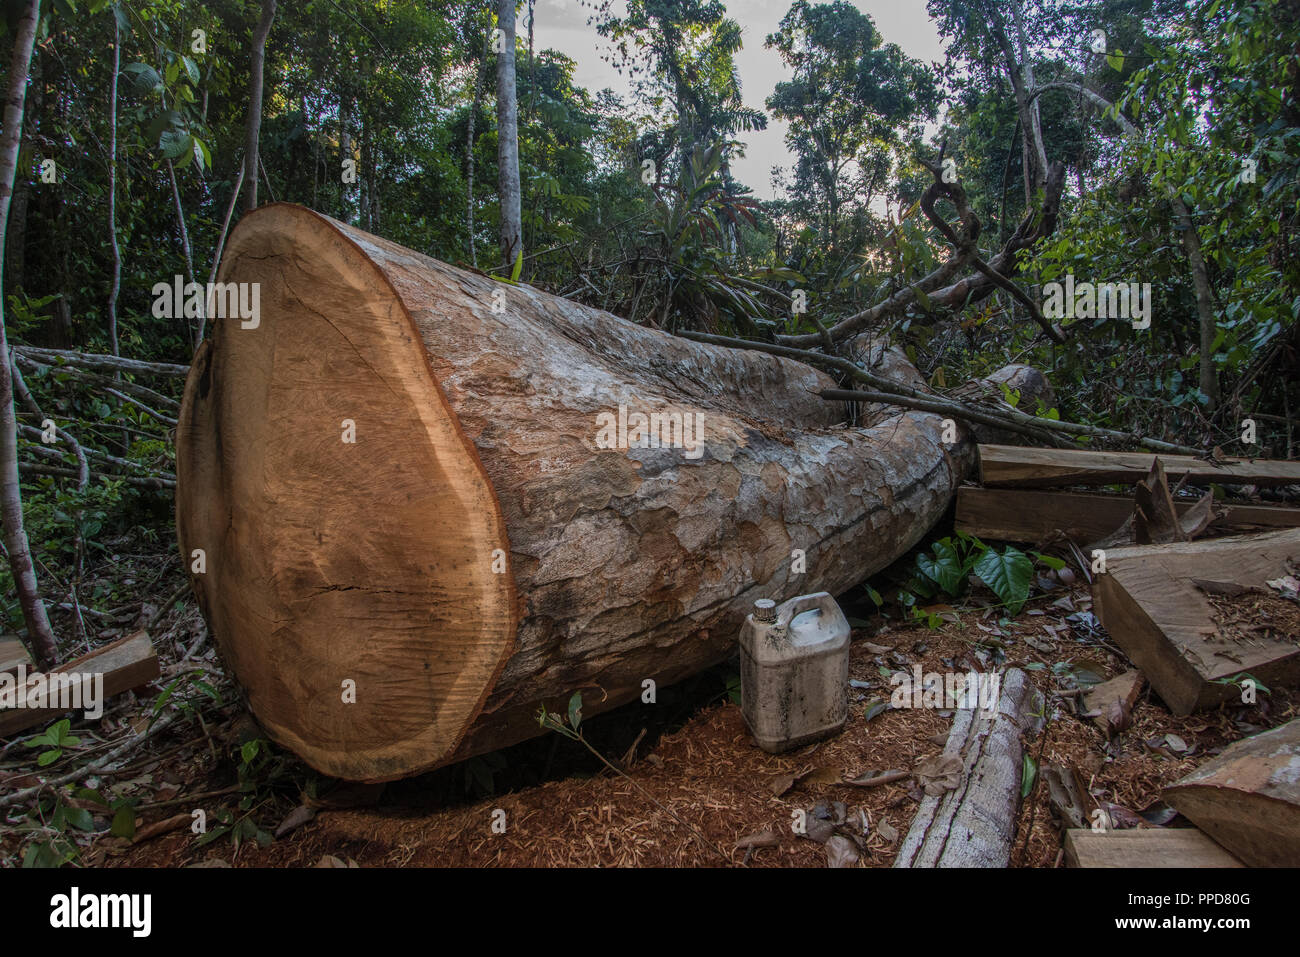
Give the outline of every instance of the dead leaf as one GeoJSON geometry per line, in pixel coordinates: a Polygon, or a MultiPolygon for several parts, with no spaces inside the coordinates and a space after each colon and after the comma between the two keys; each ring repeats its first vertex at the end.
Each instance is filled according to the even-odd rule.
{"type": "Polygon", "coordinates": [[[1083,795],[1083,789],[1073,769],[1053,763],[1045,763],[1041,770],[1042,780],[1047,784],[1050,806],[1065,826],[1075,828],[1085,828],[1089,826],[1088,805],[1083,795]]]}
{"type": "Polygon", "coordinates": [[[305,805],[300,805],[289,812],[274,832],[274,837],[279,838],[291,832],[297,828],[313,820],[316,815],[316,809],[305,805]]]}
{"type": "Polygon", "coordinates": [[[1023,637],[1026,643],[1040,652],[1049,653],[1055,651],[1056,647],[1056,640],[1045,640],[1036,636],[1031,633],[1026,633],[1023,637]]]}
{"type": "Polygon", "coordinates": [[[184,812],[154,823],[145,826],[136,831],[131,843],[138,844],[160,835],[191,826],[194,817],[188,812],[184,812]]]}
{"type": "Polygon", "coordinates": [[[326,854],[314,866],[314,868],[360,868],[356,861],[350,858],[345,861],[336,856],[326,854]]]}
{"type": "Polygon", "coordinates": [[[793,774],[788,774],[779,776],[772,781],[769,788],[772,795],[779,798],[793,788],[797,776],[793,774]]]}
{"type": "Polygon", "coordinates": [[[1171,749],[1177,752],[1187,752],[1188,746],[1182,737],[1173,733],[1167,733],[1164,739],[1171,749]]]}
{"type": "Polygon", "coordinates": [[[1136,813],[1127,808],[1116,804],[1105,802],[1099,802],[1099,807],[1107,813],[1113,827],[1117,829],[1125,829],[1146,826],[1146,821],[1136,813]]]}
{"type": "Polygon", "coordinates": [[[833,784],[839,783],[843,777],[841,769],[831,766],[823,766],[814,769],[801,777],[797,783],[802,785],[833,784]]]}
{"type": "Polygon", "coordinates": [[[861,646],[871,653],[877,655],[881,655],[886,654],[894,650],[892,646],[887,646],[878,644],[871,642],[861,642],[861,646]]]}
{"type": "Polygon", "coordinates": [[[829,838],[825,844],[828,868],[842,868],[851,866],[859,861],[859,855],[856,848],[848,839],[840,835],[836,835],[829,838]]]}
{"type": "Polygon", "coordinates": [[[792,774],[782,775],[774,779],[769,787],[774,797],[780,797],[799,785],[812,784],[839,784],[843,773],[837,768],[830,766],[814,767],[792,774]]]}
{"type": "Polygon", "coordinates": [[[814,817],[810,813],[805,822],[805,829],[801,836],[820,844],[824,844],[834,833],[836,828],[830,821],[814,817]]]}
{"type": "Polygon", "coordinates": [[[918,782],[922,787],[926,795],[937,796],[960,785],[964,767],[961,758],[955,755],[940,754],[923,760],[918,763],[914,772],[918,782]]]}
{"type": "Polygon", "coordinates": [[[892,845],[899,838],[899,832],[889,821],[882,818],[876,825],[876,833],[880,835],[886,842],[892,845]]]}

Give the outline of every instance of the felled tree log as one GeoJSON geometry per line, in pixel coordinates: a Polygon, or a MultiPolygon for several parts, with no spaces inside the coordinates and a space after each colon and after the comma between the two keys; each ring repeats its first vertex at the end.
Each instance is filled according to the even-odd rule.
{"type": "Polygon", "coordinates": [[[1249,866],[1295,866],[1300,863],[1300,718],[1234,743],[1183,779],[1163,791],[1167,801],[1208,835],[1249,866]]]}
{"type": "Polygon", "coordinates": [[[980,867],[1006,868],[1009,864],[1021,798],[1023,733],[1037,728],[1043,709],[1042,697],[1021,669],[1011,668],[1002,675],[997,708],[990,713],[977,709],[958,709],[943,752],[961,763],[955,788],[924,796],[893,865],[916,868],[980,867]]]}
{"type": "Polygon", "coordinates": [[[872,427],[841,426],[842,408],[817,397],[833,380],[796,361],[686,341],[535,290],[460,271],[297,206],[275,203],[246,216],[231,235],[218,280],[261,283],[258,321],[217,320],[188,377],[178,431],[178,532],[200,602],[220,651],[269,735],[325,774],[366,781],[393,780],[539,734],[538,707],[559,707],[581,689],[586,715],[632,700],[727,657],[753,601],[825,590],[837,593],[890,563],[929,530],[972,462],[968,440],[944,446],[940,416],[908,411],[872,427]],[[686,447],[602,448],[600,428],[621,415],[696,415],[696,436],[679,436],[686,447]]]}

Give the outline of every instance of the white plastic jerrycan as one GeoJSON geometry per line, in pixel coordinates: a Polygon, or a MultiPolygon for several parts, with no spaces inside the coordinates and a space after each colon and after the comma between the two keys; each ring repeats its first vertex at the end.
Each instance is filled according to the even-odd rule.
{"type": "Polygon", "coordinates": [[[846,721],[850,626],[831,594],[822,592],[791,599],[778,607],[769,598],[756,601],[754,612],[747,617],[740,634],[742,713],[757,744],[767,752],[778,753],[830,735],[840,730],[846,721]]]}

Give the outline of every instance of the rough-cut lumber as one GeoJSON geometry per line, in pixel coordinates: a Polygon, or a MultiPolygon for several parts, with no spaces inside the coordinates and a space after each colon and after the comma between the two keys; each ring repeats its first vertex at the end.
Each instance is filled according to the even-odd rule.
{"type": "Polygon", "coordinates": [[[981,484],[990,487],[1041,487],[1134,483],[1149,475],[1154,458],[1159,457],[1171,482],[1175,483],[1187,474],[1189,483],[1250,484],[1261,486],[1300,484],[1300,461],[1258,460],[1229,458],[1218,464],[1191,456],[1162,453],[1048,449],[1001,445],[979,445],[981,484]]]}
{"type": "Polygon", "coordinates": [[[16,673],[20,665],[25,666],[29,671],[33,669],[34,664],[30,654],[20,639],[16,637],[5,636],[0,638],[0,674],[11,673],[16,673]]]}
{"type": "Polygon", "coordinates": [[[1246,673],[1268,686],[1300,681],[1300,644],[1271,640],[1237,642],[1220,637],[1213,620],[1213,610],[1203,590],[1195,584],[1197,580],[1258,587],[1286,572],[1288,559],[1300,559],[1300,530],[1285,530],[1266,534],[1162,545],[1132,546],[1105,550],[1106,573],[1095,576],[1093,591],[1096,613],[1107,630],[1174,713],[1181,716],[1240,696],[1241,689],[1219,680],[1246,673]]]}
{"type": "Polygon", "coordinates": [[[1131,712],[1137,702],[1146,683],[1145,678],[1140,671],[1130,670],[1109,680],[1096,685],[1086,691],[1083,698],[1085,712],[1099,712],[1092,720],[1104,732],[1109,734],[1124,730],[1129,725],[1131,712]]]}
{"type": "Polygon", "coordinates": [[[1300,718],[1237,742],[1164,791],[1166,801],[1249,866],[1300,866],[1300,718]]]}
{"type": "MultiPolygon", "coordinates": [[[[51,674],[103,674],[102,694],[105,707],[110,697],[141,686],[158,677],[160,672],[159,663],[148,633],[142,630],[104,646],[52,670],[51,674]]],[[[0,737],[9,736],[26,729],[47,723],[63,715],[66,711],[55,708],[27,708],[0,709],[0,737]]],[[[36,680],[29,676],[28,687],[36,680]]]]}
{"type": "Polygon", "coordinates": [[[1064,845],[1067,866],[1083,868],[1240,868],[1244,865],[1203,833],[1193,828],[1136,828],[1120,830],[1093,831],[1089,829],[1071,829],[1066,831],[1064,845]]]}
{"type": "MultiPolygon", "coordinates": [[[[978,537],[1004,541],[1041,542],[1058,532],[1081,544],[1097,541],[1115,532],[1133,513],[1133,498],[1113,494],[1049,490],[963,486],[958,490],[956,502],[956,528],[978,537]]],[[[1225,502],[1216,504],[1225,514],[1214,518],[1205,535],[1227,530],[1242,531],[1247,529],[1300,527],[1300,508],[1264,505],[1241,505],[1225,502]]],[[[1179,500],[1175,502],[1176,513],[1182,518],[1193,506],[1194,502],[1179,500]]]]}
{"type": "MultiPolygon", "coordinates": [[[[796,361],[683,340],[538,291],[461,271],[294,205],[274,203],[244,217],[229,238],[218,280],[260,283],[260,321],[219,320],[192,364],[178,429],[178,533],[191,572],[197,549],[207,564],[191,577],[219,649],[269,735],[327,774],[370,782],[399,778],[539,734],[538,705],[556,708],[581,689],[586,715],[641,697],[648,679],[662,687],[728,656],[753,601],[849,587],[910,548],[940,516],[974,454],[966,439],[945,447],[940,417],[910,412],[873,428],[839,425],[843,409],[816,396],[832,379],[796,361]],[[699,458],[680,448],[598,448],[598,415],[617,416],[621,405],[629,412],[701,414],[699,458]],[[355,444],[343,442],[345,419],[355,425],[355,444]]],[[[894,356],[889,374],[921,382],[915,372],[894,356]]]]}
{"type": "Polygon", "coordinates": [[[1020,669],[1011,669],[1002,675],[999,699],[994,713],[986,715],[979,709],[958,709],[943,754],[960,757],[964,768],[957,788],[923,798],[894,863],[895,867],[1006,867],[1009,863],[1020,800],[1022,777],[1023,733],[1034,726],[1043,709],[1042,697],[1020,669]]]}

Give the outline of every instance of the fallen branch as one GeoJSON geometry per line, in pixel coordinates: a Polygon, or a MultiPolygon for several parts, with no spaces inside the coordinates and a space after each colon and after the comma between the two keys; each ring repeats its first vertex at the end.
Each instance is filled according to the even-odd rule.
{"type": "Polygon", "coordinates": [[[38,371],[54,369],[71,380],[89,385],[115,388],[157,406],[179,411],[180,405],[178,400],[137,383],[72,368],[39,361],[15,352],[16,361],[30,369],[38,371]]]}
{"type": "MultiPolygon", "coordinates": [[[[176,489],[176,479],[166,477],[148,477],[128,475],[121,475],[97,472],[100,476],[124,481],[129,484],[152,489],[176,489]]],[[[44,475],[56,477],[78,477],[78,472],[72,469],[59,467],[48,466],[27,462],[19,462],[19,469],[21,473],[28,475],[44,475]]]]}
{"type": "MultiPolygon", "coordinates": [[[[169,472],[158,472],[141,463],[118,457],[91,447],[82,450],[84,456],[122,468],[132,468],[154,475],[174,479],[174,474],[169,472]]],[[[40,429],[20,423],[18,427],[21,433],[34,441],[39,441],[42,433],[40,429]]],[[[51,453],[61,459],[61,454],[43,443],[36,448],[39,454],[51,453]]]]}
{"type": "MultiPolygon", "coordinates": [[[[55,424],[55,434],[69,445],[77,459],[78,467],[78,490],[84,490],[89,482],[90,470],[86,453],[76,439],[60,427],[55,424]]],[[[47,419],[27,387],[17,362],[11,362],[10,365],[15,393],[33,415],[43,424],[47,419]]],[[[41,429],[35,429],[39,436],[43,436],[41,429]]],[[[30,428],[19,424],[19,430],[30,428]]]]}
{"type": "MultiPolygon", "coordinates": [[[[965,238],[959,238],[943,219],[926,209],[926,216],[954,247],[953,255],[941,266],[888,298],[838,322],[827,331],[836,342],[841,341],[908,307],[918,298],[917,292],[924,293],[933,311],[981,299],[995,288],[1015,287],[1007,276],[1016,268],[1018,254],[1054,230],[1064,181],[1064,166],[1058,162],[1049,170],[1042,206],[1028,212],[998,254],[986,262],[979,255],[974,243],[978,232],[978,219],[954,197],[953,184],[940,184],[945,195],[953,200],[967,229],[965,238]],[[975,265],[981,275],[966,277],[951,285],[939,287],[967,264],[975,265]]],[[[1012,295],[1029,308],[1036,321],[1055,342],[1065,341],[1062,333],[1048,322],[1024,293],[1016,287],[1012,295]]],[[[819,332],[796,335],[777,335],[777,342],[787,346],[814,347],[821,345],[819,332]]],[[[940,191],[933,184],[922,198],[932,204],[940,191]]]]}
{"type": "Polygon", "coordinates": [[[43,789],[57,787],[80,780],[119,757],[170,725],[175,719],[175,715],[168,715],[116,747],[100,758],[64,775],[31,787],[16,791],[0,798],[0,809],[25,803],[39,795],[43,789]]]}
{"type": "Polygon", "coordinates": [[[121,371],[183,378],[188,375],[189,366],[175,363],[150,362],[101,354],[82,353],[77,351],[49,349],[24,345],[14,347],[15,351],[24,356],[54,365],[67,365],[103,371],[121,371]]]}
{"type": "Polygon", "coordinates": [[[822,397],[829,400],[883,403],[896,405],[1008,430],[1019,434],[1055,445],[1060,445],[1064,441],[1058,437],[1039,429],[1017,423],[993,413],[972,409],[959,403],[937,397],[930,399],[917,398],[889,393],[854,390],[829,389],[818,392],[822,397]]]}
{"type": "Polygon", "coordinates": [[[953,400],[933,395],[871,373],[849,360],[781,345],[684,330],[677,335],[696,341],[760,351],[839,371],[874,387],[880,392],[860,392],[845,390],[822,390],[819,394],[828,399],[848,401],[887,402],[996,426],[1025,434],[1023,428],[1028,427],[1043,433],[1062,433],[1106,438],[1139,444],[1155,451],[1200,455],[1202,450],[1136,434],[1065,421],[1032,416],[1008,406],[997,410],[979,410],[953,400]],[[930,408],[914,404],[926,403],[930,408]]]}

